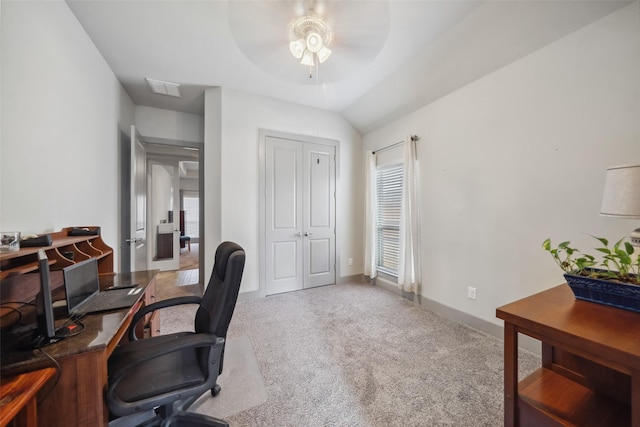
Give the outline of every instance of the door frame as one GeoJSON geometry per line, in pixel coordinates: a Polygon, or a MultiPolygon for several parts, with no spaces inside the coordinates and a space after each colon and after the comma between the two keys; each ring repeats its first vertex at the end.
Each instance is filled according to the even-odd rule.
{"type": "Polygon", "coordinates": [[[259,185],[259,262],[259,290],[245,293],[243,299],[262,298],[266,297],[266,204],[266,138],[271,137],[285,139],[298,142],[319,144],[324,145],[335,147],[335,264],[336,284],[338,282],[340,267],[340,247],[338,243],[341,229],[341,221],[338,213],[339,209],[340,191],[340,141],[313,136],[297,134],[279,131],[259,129],[259,173],[258,177],[259,185]]]}
{"type": "Polygon", "coordinates": [[[118,232],[119,265],[116,267],[119,272],[131,272],[131,250],[130,245],[124,240],[130,238],[131,208],[131,186],[130,182],[131,178],[130,174],[131,154],[131,137],[124,129],[120,129],[119,154],[119,171],[120,183],[119,202],[120,219],[118,232]]]}
{"type": "MultiPolygon", "coordinates": [[[[144,143],[175,146],[198,151],[199,175],[198,179],[199,193],[199,209],[200,213],[199,234],[199,283],[206,285],[209,277],[204,270],[205,264],[205,243],[206,237],[204,233],[206,218],[204,214],[204,206],[206,195],[204,191],[205,147],[204,142],[197,142],[177,140],[139,135],[140,141],[144,143]]],[[[131,214],[130,192],[121,187],[127,182],[126,171],[127,162],[123,158],[127,150],[125,144],[130,141],[131,137],[126,131],[122,130],[120,137],[121,154],[120,163],[121,174],[120,209],[120,241],[124,242],[124,236],[130,233],[122,227],[129,227],[128,221],[131,214]]],[[[124,272],[127,267],[120,256],[120,272],[124,272]]]]}

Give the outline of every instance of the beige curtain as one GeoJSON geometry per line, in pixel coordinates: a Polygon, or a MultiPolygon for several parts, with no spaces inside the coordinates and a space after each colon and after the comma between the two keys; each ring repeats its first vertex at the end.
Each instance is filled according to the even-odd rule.
{"type": "Polygon", "coordinates": [[[402,202],[400,229],[400,244],[398,274],[398,285],[405,291],[421,295],[420,248],[420,229],[419,225],[420,217],[417,193],[417,185],[418,181],[417,172],[417,156],[416,143],[419,138],[414,136],[405,138],[404,145],[404,168],[402,202]]]}
{"type": "Polygon", "coordinates": [[[376,187],[375,183],[376,157],[375,153],[368,149],[365,153],[365,246],[365,256],[364,275],[374,279],[377,275],[376,258],[376,226],[375,222],[376,208],[376,187]]]}

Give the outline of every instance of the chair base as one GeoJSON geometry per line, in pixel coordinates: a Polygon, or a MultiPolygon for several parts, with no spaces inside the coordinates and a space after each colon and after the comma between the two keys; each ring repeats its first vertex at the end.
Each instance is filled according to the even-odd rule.
{"type": "Polygon", "coordinates": [[[211,389],[211,394],[214,398],[215,397],[221,392],[221,386],[217,384],[211,389]]]}
{"type": "Polygon", "coordinates": [[[229,427],[229,423],[223,420],[201,414],[181,412],[176,414],[172,417],[163,421],[161,427],[202,427],[206,426],[225,427],[229,427]]]}
{"type": "Polygon", "coordinates": [[[202,414],[188,412],[178,411],[168,418],[162,418],[159,414],[155,414],[152,410],[141,414],[134,414],[122,417],[109,422],[109,427],[202,427],[206,426],[219,427],[229,427],[229,423],[223,420],[202,414]]]}

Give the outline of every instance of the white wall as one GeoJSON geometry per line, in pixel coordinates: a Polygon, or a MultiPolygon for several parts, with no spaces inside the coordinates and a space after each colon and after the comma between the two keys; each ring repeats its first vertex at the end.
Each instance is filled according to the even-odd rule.
{"type": "Polygon", "coordinates": [[[180,190],[189,191],[193,191],[198,192],[199,190],[199,183],[197,179],[189,178],[180,178],[180,190]]]}
{"type": "Polygon", "coordinates": [[[200,195],[204,205],[204,236],[200,236],[204,241],[204,245],[200,244],[200,250],[205,249],[204,264],[204,277],[208,279],[212,272],[216,247],[223,241],[221,235],[221,169],[222,121],[222,88],[212,88],[205,91],[204,141],[204,194],[200,195]]]}
{"type": "MultiPolygon", "coordinates": [[[[149,205],[148,215],[149,219],[148,224],[148,264],[150,267],[157,256],[157,236],[158,226],[163,220],[168,223],[168,211],[173,210],[173,197],[172,190],[174,182],[174,172],[172,167],[164,164],[152,164],[150,172],[150,182],[147,201],[149,205]]],[[[174,221],[178,221],[177,217],[174,217],[174,221]]]]}
{"type": "MultiPolygon", "coordinates": [[[[259,148],[259,130],[264,129],[334,139],[340,141],[340,154],[339,183],[337,205],[338,245],[341,258],[341,270],[336,273],[338,277],[348,276],[362,272],[362,232],[361,221],[363,209],[362,176],[362,148],[361,137],[340,115],[316,109],[221,89],[221,127],[220,178],[221,240],[234,240],[246,250],[247,258],[241,292],[256,291],[259,286],[259,148]],[[349,266],[347,262],[348,257],[354,258],[354,266],[349,266]]],[[[208,139],[205,131],[206,174],[214,173],[209,169],[214,153],[207,148],[208,139]]],[[[220,240],[212,239],[212,233],[207,231],[207,251],[214,250],[220,240]]],[[[205,189],[208,205],[212,181],[213,177],[205,177],[205,189]]],[[[206,109],[205,122],[211,113],[206,109]]]]}
{"type": "Polygon", "coordinates": [[[0,228],[4,230],[18,230],[24,233],[41,233],[77,225],[101,225],[105,242],[115,248],[115,266],[119,265],[118,258],[119,177],[118,170],[119,129],[128,130],[133,120],[133,105],[109,67],[64,1],[36,1],[24,2],[2,1],[1,89],[2,115],[0,148],[1,156],[1,191],[0,228]]]}
{"type": "Polygon", "coordinates": [[[640,5],[636,2],[387,126],[365,135],[365,148],[378,148],[403,139],[405,135],[416,134],[421,137],[418,146],[422,235],[423,295],[427,298],[493,323],[500,324],[495,317],[495,307],[564,282],[561,273],[540,245],[549,236],[554,241],[569,240],[585,250],[593,248],[593,241],[586,233],[617,239],[639,226],[637,221],[599,217],[599,210],[605,171],[608,166],[640,162],[640,5]],[[467,286],[477,287],[477,301],[467,299],[467,286]]]}
{"type": "Polygon", "coordinates": [[[171,191],[174,179],[172,174],[175,172],[169,170],[170,166],[158,164],[152,164],[151,179],[151,209],[152,221],[151,226],[154,227],[159,224],[163,220],[168,221],[168,211],[173,210],[173,196],[171,191]]]}
{"type": "Polygon", "coordinates": [[[188,142],[204,142],[204,117],[199,115],[144,106],[134,106],[134,120],[137,130],[145,137],[149,137],[188,142]]]}

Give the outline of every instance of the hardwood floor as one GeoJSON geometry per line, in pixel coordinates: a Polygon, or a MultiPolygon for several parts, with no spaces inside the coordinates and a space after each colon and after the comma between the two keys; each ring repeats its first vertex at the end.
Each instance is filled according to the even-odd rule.
{"type": "Polygon", "coordinates": [[[199,264],[199,243],[191,243],[190,250],[186,247],[184,249],[180,249],[180,270],[184,270],[197,269],[199,264]]]}
{"type": "Polygon", "coordinates": [[[160,272],[157,277],[157,296],[158,300],[162,300],[173,297],[193,295],[202,295],[204,288],[202,284],[198,284],[197,281],[198,271],[194,269],[195,273],[195,284],[180,284],[183,271],[170,271],[160,272]]]}
{"type": "Polygon", "coordinates": [[[198,283],[199,277],[198,263],[199,259],[199,243],[192,243],[190,252],[186,247],[180,250],[180,270],[159,272],[157,279],[157,296],[159,300],[180,296],[197,295],[202,295],[204,289],[203,285],[198,283]]]}

